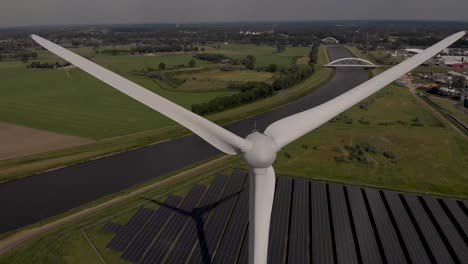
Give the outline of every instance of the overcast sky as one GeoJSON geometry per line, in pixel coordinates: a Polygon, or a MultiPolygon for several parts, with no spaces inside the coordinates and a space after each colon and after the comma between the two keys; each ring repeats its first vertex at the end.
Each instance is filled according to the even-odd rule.
{"type": "Polygon", "coordinates": [[[468,20],[468,0],[0,0],[0,27],[9,27],[31,25],[97,24],[121,23],[194,22],[254,21],[317,20],[341,20],[394,19],[439,20],[468,20]]]}

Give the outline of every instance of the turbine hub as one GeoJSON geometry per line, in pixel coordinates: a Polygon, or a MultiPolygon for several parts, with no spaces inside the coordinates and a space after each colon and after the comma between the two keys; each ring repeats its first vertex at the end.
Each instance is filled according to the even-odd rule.
{"type": "Polygon", "coordinates": [[[266,168],[272,165],[276,158],[276,154],[278,150],[278,148],[276,144],[271,137],[258,132],[253,132],[246,137],[246,140],[251,143],[250,148],[243,153],[243,157],[248,165],[253,168],[266,168]]]}

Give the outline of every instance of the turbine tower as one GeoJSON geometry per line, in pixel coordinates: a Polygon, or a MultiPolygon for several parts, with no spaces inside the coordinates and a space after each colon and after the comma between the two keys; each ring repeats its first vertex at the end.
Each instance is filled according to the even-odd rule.
{"type": "Polygon", "coordinates": [[[269,228],[275,188],[275,173],[272,165],[276,158],[277,152],[284,146],[315,129],[334,117],[376,92],[437,54],[465,35],[464,31],[452,35],[432,46],[417,55],[382,73],[349,91],[333,99],[318,106],[274,122],[263,133],[253,132],[244,139],[210,121],[187,110],[156,94],[78,55],[47,40],[35,35],[30,35],[37,43],[53,53],[125,94],[168,117],[184,126],[224,153],[231,155],[242,155],[244,159],[250,168],[249,213],[249,264],[267,264],[269,228]]]}

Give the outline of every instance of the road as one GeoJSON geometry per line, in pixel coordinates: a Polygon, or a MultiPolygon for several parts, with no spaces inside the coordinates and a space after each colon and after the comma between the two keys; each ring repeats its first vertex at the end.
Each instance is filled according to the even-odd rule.
{"type": "MultiPolygon", "coordinates": [[[[102,197],[125,189],[131,186],[172,172],[198,162],[212,158],[220,152],[195,135],[191,134],[183,137],[148,146],[138,149],[39,174],[14,181],[0,184],[0,233],[10,231],[48,218],[102,197]]],[[[317,91],[291,103],[256,116],[238,121],[225,126],[229,130],[243,137],[251,133],[255,123],[258,130],[262,131],[270,124],[279,119],[321,104],[353,88],[367,79],[367,73],[359,68],[344,68],[338,69],[333,79],[317,91]]],[[[349,51],[341,46],[329,47],[329,53],[332,60],[352,56],[349,51]]]]}

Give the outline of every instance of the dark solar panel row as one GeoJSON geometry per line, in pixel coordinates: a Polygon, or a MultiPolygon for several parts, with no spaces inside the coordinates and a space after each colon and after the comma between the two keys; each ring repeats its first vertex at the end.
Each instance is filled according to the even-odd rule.
{"type": "Polygon", "coordinates": [[[332,214],[332,219],[335,237],[337,263],[344,263],[348,264],[354,263],[358,263],[358,260],[350,220],[348,212],[344,190],[342,185],[334,184],[329,184],[330,201],[332,214]]]}
{"type": "Polygon", "coordinates": [[[466,261],[468,262],[468,246],[464,243],[463,239],[447,215],[446,215],[438,201],[434,198],[425,196],[423,199],[435,221],[438,226],[445,237],[448,243],[448,247],[452,247],[451,248],[455,254],[454,259],[458,258],[457,262],[466,261]]]}
{"type": "Polygon", "coordinates": [[[211,263],[215,251],[218,246],[231,214],[246,177],[244,172],[235,170],[228,180],[227,186],[220,200],[220,204],[215,208],[212,217],[210,217],[204,227],[205,235],[205,241],[200,241],[195,248],[188,263],[211,263]]]}
{"type": "Polygon", "coordinates": [[[180,209],[175,209],[175,213],[171,220],[163,229],[156,238],[155,242],[153,243],[148,252],[144,257],[141,263],[162,263],[164,258],[176,240],[179,234],[185,225],[189,221],[194,221],[189,217],[195,207],[198,203],[205,191],[206,187],[199,185],[195,185],[190,191],[181,204],[180,209]]]}
{"type": "Polygon", "coordinates": [[[461,234],[464,238],[465,242],[468,243],[468,219],[467,215],[463,212],[463,210],[456,200],[449,199],[445,199],[443,202],[446,206],[457,223],[461,230],[461,234]]]}
{"type": "Polygon", "coordinates": [[[286,254],[286,250],[289,225],[289,221],[291,197],[292,185],[293,179],[286,177],[278,177],[273,206],[271,219],[269,240],[268,259],[268,264],[273,264],[284,263],[286,254]]]}
{"type": "Polygon", "coordinates": [[[430,251],[438,263],[454,263],[449,253],[437,231],[428,216],[418,199],[417,196],[409,194],[403,194],[404,198],[413,217],[417,225],[421,230],[425,240],[430,248],[430,251]]]}
{"type": "Polygon", "coordinates": [[[309,182],[302,179],[294,179],[291,216],[290,229],[288,252],[288,263],[309,263],[309,191],[309,182]]]}
{"type": "MultiPolygon", "coordinates": [[[[418,263],[468,263],[468,241],[466,232],[468,228],[468,214],[463,201],[436,198],[356,187],[279,177],[277,181],[270,230],[268,263],[418,263]]],[[[206,193],[203,186],[194,186],[178,208],[181,198],[170,196],[153,215],[154,210],[142,208],[119,230],[110,243],[125,250],[120,258],[137,263],[143,257],[142,263],[231,263],[248,264],[248,184],[244,171],[234,171],[231,177],[217,176],[206,193]]],[[[107,229],[119,228],[107,223],[107,229]]]]}
{"type": "Polygon", "coordinates": [[[110,233],[117,234],[120,230],[122,227],[122,225],[110,222],[108,222],[103,226],[103,230],[104,230],[110,233]]]}
{"type": "Polygon", "coordinates": [[[137,236],[135,238],[122,254],[121,258],[125,260],[134,262],[138,262],[148,248],[159,232],[163,227],[171,218],[175,212],[172,208],[176,208],[183,198],[176,196],[170,195],[160,207],[137,236]]]}
{"type": "Polygon", "coordinates": [[[387,262],[391,264],[393,263],[397,264],[406,262],[405,256],[401,245],[400,244],[396,231],[393,227],[392,222],[382,199],[378,190],[374,189],[365,189],[368,201],[377,230],[380,238],[387,262]]]}
{"type": "Polygon", "coordinates": [[[347,187],[348,192],[348,196],[355,227],[361,254],[362,262],[371,264],[376,263],[382,263],[382,260],[379,251],[378,245],[376,239],[366,208],[365,202],[360,188],[356,187],[347,187]]]}
{"type": "Polygon", "coordinates": [[[228,264],[235,263],[241,247],[242,240],[244,236],[248,224],[249,204],[249,195],[248,182],[247,180],[239,197],[234,209],[228,225],[223,236],[215,257],[214,262],[221,264],[228,264]]]}
{"type": "Polygon", "coordinates": [[[248,226],[245,235],[244,233],[244,238],[242,242],[242,246],[238,257],[237,264],[248,264],[248,253],[249,247],[248,249],[249,244],[248,241],[249,239],[248,226]]]}
{"type": "Polygon", "coordinates": [[[386,200],[388,204],[390,209],[390,213],[395,220],[398,229],[401,235],[404,242],[402,246],[406,247],[409,255],[412,262],[416,264],[430,263],[431,262],[428,255],[426,253],[422,242],[419,238],[417,231],[411,221],[410,216],[407,212],[398,194],[394,192],[384,192],[386,200]]]}
{"type": "Polygon", "coordinates": [[[140,208],[135,215],[131,218],[127,224],[123,226],[117,234],[109,243],[106,247],[114,250],[122,252],[130,243],[135,236],[144,226],[149,219],[154,213],[155,211],[151,209],[145,208],[140,208]]]}
{"type": "Polygon", "coordinates": [[[216,205],[218,198],[221,194],[226,182],[226,176],[218,175],[215,178],[197,208],[194,210],[193,221],[189,222],[183,232],[183,236],[181,242],[174,245],[167,257],[166,263],[185,263],[189,256],[197,240],[201,237],[203,230],[203,224],[212,212],[212,210],[216,205]]]}
{"type": "Polygon", "coordinates": [[[310,194],[311,198],[310,202],[311,208],[311,251],[312,263],[324,263],[322,264],[334,263],[333,248],[328,204],[327,193],[327,186],[325,183],[317,182],[310,182],[310,194]]]}

